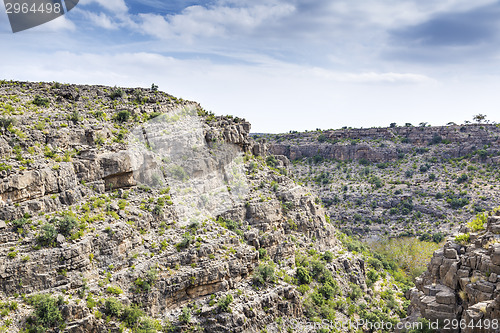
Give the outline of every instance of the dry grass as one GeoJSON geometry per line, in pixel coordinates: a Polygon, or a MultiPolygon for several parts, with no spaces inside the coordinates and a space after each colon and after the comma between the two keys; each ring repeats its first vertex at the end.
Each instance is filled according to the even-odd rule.
{"type": "Polygon", "coordinates": [[[386,239],[369,243],[369,245],[372,249],[385,255],[399,264],[400,267],[413,279],[417,277],[425,271],[428,263],[434,252],[441,247],[443,243],[438,244],[431,242],[425,242],[421,241],[416,238],[408,238],[386,239]]]}

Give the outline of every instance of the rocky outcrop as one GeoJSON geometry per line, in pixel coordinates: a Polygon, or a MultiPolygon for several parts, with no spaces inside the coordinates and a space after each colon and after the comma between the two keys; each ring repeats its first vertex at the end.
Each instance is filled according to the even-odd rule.
{"type": "MultiPolygon", "coordinates": [[[[448,332],[494,332],[499,331],[492,326],[485,327],[485,323],[499,322],[500,314],[500,282],[498,278],[500,274],[500,211],[489,213],[484,230],[474,232],[468,227],[461,227],[462,235],[468,235],[469,239],[466,243],[459,243],[454,239],[449,239],[443,248],[435,252],[426,272],[416,280],[416,288],[411,291],[411,312],[414,317],[421,316],[432,321],[441,320],[453,330],[442,330],[448,332]],[[451,320],[457,320],[462,322],[462,326],[451,325],[451,320]]],[[[461,238],[466,240],[467,236],[461,238]]]]}
{"type": "Polygon", "coordinates": [[[340,290],[348,291],[352,283],[366,290],[364,261],[349,254],[343,253],[334,228],[314,196],[287,176],[288,158],[277,156],[274,169],[266,165],[267,146],[249,137],[250,124],[242,119],[216,116],[207,113],[196,104],[153,90],[34,83],[4,82],[0,86],[0,99],[7,107],[5,113],[11,121],[0,137],[0,240],[0,299],[21,303],[21,309],[10,312],[11,332],[23,330],[32,308],[28,301],[31,296],[41,293],[61,296],[64,301],[59,307],[65,322],[65,332],[118,332],[124,329],[120,319],[105,312],[105,301],[114,296],[123,306],[139,304],[145,316],[161,319],[163,325],[175,325],[179,331],[202,327],[208,332],[257,332],[281,317],[295,317],[303,321],[303,298],[293,281],[296,255],[308,251],[319,255],[327,250],[336,255],[326,266],[337,280],[340,290]],[[261,265],[276,270],[276,277],[259,286],[252,280],[261,265]],[[231,310],[221,308],[216,301],[231,296],[231,310]],[[183,307],[194,316],[189,320],[179,320],[183,307]]]}
{"type": "Polygon", "coordinates": [[[397,160],[400,155],[413,151],[415,147],[427,147],[432,144],[444,143],[435,154],[444,158],[457,158],[472,154],[485,148],[485,153],[480,159],[496,163],[499,159],[495,156],[499,153],[498,145],[500,141],[500,128],[495,125],[487,124],[477,124],[473,125],[459,125],[428,127],[404,127],[330,130],[317,132],[282,134],[271,136],[264,136],[270,141],[270,153],[284,155],[292,160],[320,156],[326,159],[333,159],[342,161],[363,159],[377,163],[397,160]]]}

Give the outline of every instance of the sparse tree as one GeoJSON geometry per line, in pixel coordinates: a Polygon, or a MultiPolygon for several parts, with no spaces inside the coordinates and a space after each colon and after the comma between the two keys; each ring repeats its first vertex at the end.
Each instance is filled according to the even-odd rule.
{"type": "Polygon", "coordinates": [[[473,120],[477,122],[477,123],[481,123],[481,122],[485,121],[485,120],[487,116],[483,114],[478,114],[473,116],[473,120]]]}

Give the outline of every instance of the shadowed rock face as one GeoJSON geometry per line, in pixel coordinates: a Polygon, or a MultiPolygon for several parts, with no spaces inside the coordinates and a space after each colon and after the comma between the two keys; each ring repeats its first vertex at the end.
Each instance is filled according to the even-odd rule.
{"type": "Polygon", "coordinates": [[[489,213],[484,230],[476,232],[465,226],[460,230],[462,234],[470,234],[469,242],[457,243],[454,238],[450,238],[443,248],[435,252],[426,272],[416,280],[416,288],[410,291],[411,303],[410,314],[413,318],[421,316],[430,320],[465,320],[466,324],[473,320],[475,327],[458,328],[450,331],[457,332],[493,332],[497,331],[492,327],[484,328],[484,322],[500,319],[500,282],[498,278],[500,274],[500,212],[489,213]],[[483,327],[479,327],[481,323],[483,327]]]}

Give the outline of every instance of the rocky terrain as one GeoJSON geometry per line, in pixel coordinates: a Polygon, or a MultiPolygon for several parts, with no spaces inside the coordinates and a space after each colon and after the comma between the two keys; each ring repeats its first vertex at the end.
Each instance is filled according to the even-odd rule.
{"type": "Polygon", "coordinates": [[[424,317],[432,323],[441,323],[441,332],[500,332],[500,282],[498,278],[500,274],[500,211],[496,210],[489,213],[482,213],[462,227],[458,235],[449,239],[443,248],[435,252],[426,272],[416,280],[416,287],[409,292],[411,299],[410,313],[413,318],[424,317]]]}
{"type": "Polygon", "coordinates": [[[285,155],[292,161],[291,170],[300,183],[310,187],[321,199],[335,225],[342,230],[369,237],[391,236],[417,236],[424,240],[441,241],[444,236],[458,231],[461,223],[468,220],[480,212],[489,210],[500,205],[499,197],[500,171],[497,164],[500,160],[500,129],[497,125],[483,124],[453,125],[436,127],[424,126],[396,126],[385,128],[327,130],[311,132],[253,136],[257,141],[269,143],[272,154],[285,155]]]}
{"type": "MultiPolygon", "coordinates": [[[[317,323],[327,319],[331,323],[361,320],[365,323],[382,321],[394,323],[405,317],[408,303],[402,295],[412,286],[397,264],[337,231],[317,197],[288,176],[290,164],[285,156],[268,155],[268,146],[249,137],[250,123],[238,118],[214,116],[196,103],[182,100],[157,90],[155,84],[149,89],[1,81],[0,86],[0,289],[1,332],[27,332],[246,332],[271,331],[318,331],[317,323]]],[[[353,331],[343,326],[338,328],[322,327],[323,331],[353,331]]]]}

